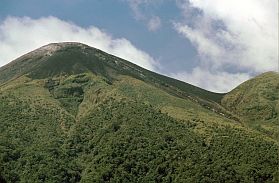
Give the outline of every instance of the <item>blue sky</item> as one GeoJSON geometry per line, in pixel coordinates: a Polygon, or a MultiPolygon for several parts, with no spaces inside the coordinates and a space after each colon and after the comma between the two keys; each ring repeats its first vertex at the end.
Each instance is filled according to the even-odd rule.
{"type": "Polygon", "coordinates": [[[126,2],[119,0],[59,0],[61,1],[53,0],[44,1],[40,0],[4,0],[3,5],[0,6],[0,19],[2,20],[9,16],[15,16],[19,17],[26,16],[34,18],[38,18],[52,15],[63,20],[72,22],[79,26],[86,27],[93,25],[99,27],[115,37],[123,37],[129,40],[140,49],[148,52],[151,56],[160,61],[161,64],[166,66],[162,68],[162,72],[175,72],[181,70],[186,71],[184,70],[190,71],[195,64],[196,56],[196,51],[189,41],[181,38],[181,35],[177,34],[171,25],[173,21],[180,18],[181,14],[176,4],[169,1],[160,4],[160,7],[149,7],[149,9],[142,10],[145,15],[146,13],[146,19],[156,16],[162,17],[162,24],[166,24],[161,27],[158,31],[149,31],[144,20],[139,20],[135,17],[134,13],[126,2]]]}
{"type": "Polygon", "coordinates": [[[278,4],[277,0],[268,0],[264,3],[260,0],[248,0],[244,3],[239,0],[234,2],[215,0],[152,0],[50,0],[46,1],[40,0],[0,0],[0,51],[8,53],[6,57],[0,58],[1,65],[5,64],[29,49],[40,46],[50,41],[60,41],[54,33],[62,35],[64,30],[68,36],[61,40],[71,41],[71,37],[75,37],[75,41],[88,39],[93,40],[86,43],[125,58],[139,65],[152,70],[216,92],[224,92],[228,91],[240,83],[259,73],[275,69],[278,61],[278,33],[278,22],[278,4]],[[32,36],[20,33],[21,28],[26,31],[33,32],[32,36]],[[40,32],[40,27],[53,32],[40,32]],[[261,42],[263,46],[255,46],[255,41],[261,42]],[[34,41],[31,36],[42,41],[34,41]],[[95,38],[100,41],[94,45],[95,38]],[[263,47],[268,50],[259,52],[263,47]],[[92,26],[95,31],[92,37],[92,26]],[[50,35],[51,39],[42,36],[50,35]],[[100,38],[98,31],[103,33],[100,38]],[[79,29],[78,35],[74,29],[79,29]],[[34,45],[27,48],[25,45],[34,45]],[[103,47],[104,43],[109,44],[103,47]],[[255,10],[250,11],[251,7],[255,10]],[[130,55],[134,53],[134,57],[130,55]]]}

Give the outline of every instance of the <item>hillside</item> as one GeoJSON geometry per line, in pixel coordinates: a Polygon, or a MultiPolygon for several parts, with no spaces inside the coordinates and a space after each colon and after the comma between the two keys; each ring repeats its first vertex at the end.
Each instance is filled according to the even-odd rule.
{"type": "Polygon", "coordinates": [[[228,109],[229,109],[242,118],[246,121],[249,126],[257,129],[279,140],[279,74],[275,72],[268,72],[254,78],[250,80],[245,82],[226,95],[222,100],[222,104],[228,109]]]}
{"type": "Polygon", "coordinates": [[[251,118],[244,119],[245,114],[236,112],[241,105],[231,104],[233,92],[225,95],[210,92],[183,82],[154,73],[139,67],[129,62],[91,47],[78,43],[56,43],[42,47],[19,58],[0,69],[0,180],[7,182],[278,182],[278,143],[273,137],[255,128],[246,125],[251,118]]]}

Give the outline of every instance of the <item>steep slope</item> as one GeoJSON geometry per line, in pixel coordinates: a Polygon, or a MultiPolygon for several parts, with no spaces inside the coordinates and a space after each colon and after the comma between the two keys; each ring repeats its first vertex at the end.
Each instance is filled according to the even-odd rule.
{"type": "Polygon", "coordinates": [[[222,100],[222,104],[228,109],[232,111],[239,116],[251,126],[274,137],[279,140],[279,74],[275,72],[267,72],[241,84],[240,86],[236,88],[226,95],[224,97],[222,100]]]}
{"type": "Polygon", "coordinates": [[[213,93],[183,82],[154,73],[139,67],[129,62],[86,45],[79,43],[53,43],[42,47],[19,58],[4,67],[0,68],[0,84],[13,78],[16,78],[28,73],[33,78],[40,79],[63,74],[76,74],[88,71],[101,75],[110,79],[114,78],[117,74],[125,74],[161,87],[163,87],[168,90],[179,95],[179,91],[171,91],[179,89],[186,94],[217,102],[221,102],[222,94],[213,93]]]}
{"type": "Polygon", "coordinates": [[[19,77],[25,75],[33,79],[42,79],[56,77],[61,77],[64,75],[84,73],[92,73],[101,77],[111,83],[116,80],[118,76],[126,75],[152,85],[159,89],[161,89],[170,94],[177,97],[189,100],[215,112],[215,113],[224,115],[228,118],[237,120],[237,118],[224,109],[220,104],[223,94],[213,93],[194,86],[174,79],[151,72],[127,61],[80,43],[75,43],[67,42],[65,43],[55,43],[44,46],[17,59],[4,67],[0,68],[0,86],[6,83],[5,82],[19,77]]]}
{"type": "Polygon", "coordinates": [[[0,69],[0,177],[7,182],[278,182],[278,143],[266,135],[245,127],[238,121],[238,117],[222,107],[219,103],[223,95],[209,92],[185,83],[150,72],[126,61],[79,43],[61,43],[45,46],[18,59],[0,69]]]}

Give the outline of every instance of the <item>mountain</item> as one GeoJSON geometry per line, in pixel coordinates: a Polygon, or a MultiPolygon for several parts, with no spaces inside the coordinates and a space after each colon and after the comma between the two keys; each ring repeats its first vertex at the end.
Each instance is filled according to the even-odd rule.
{"type": "MultiPolygon", "coordinates": [[[[246,108],[248,103],[243,104],[239,102],[237,89],[227,94],[213,93],[194,86],[147,70],[122,59],[80,43],[54,43],[42,47],[27,54],[0,68],[0,181],[5,182],[278,182],[278,140],[271,135],[251,124],[256,115],[248,110],[243,113],[239,112],[246,108]]],[[[257,118],[257,124],[270,123],[257,118]]],[[[261,87],[255,84],[259,92],[263,91],[261,87]]],[[[276,120],[272,117],[272,122],[276,128],[276,120]]],[[[275,95],[278,89],[270,92],[275,95]]],[[[272,97],[272,101],[278,100],[272,97]]]]}

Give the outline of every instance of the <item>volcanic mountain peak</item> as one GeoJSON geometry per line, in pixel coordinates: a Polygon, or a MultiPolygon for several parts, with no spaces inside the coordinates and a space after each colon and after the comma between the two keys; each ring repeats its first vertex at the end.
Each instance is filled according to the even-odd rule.
{"type": "Polygon", "coordinates": [[[43,46],[37,49],[37,50],[46,51],[56,51],[62,48],[69,47],[75,47],[86,48],[91,47],[87,45],[82,43],[76,42],[59,42],[57,43],[51,43],[43,46]]]}
{"type": "Polygon", "coordinates": [[[55,52],[63,48],[70,47],[77,47],[81,48],[85,49],[83,48],[87,48],[90,46],[77,42],[62,42],[58,43],[51,43],[43,46],[33,51],[26,55],[31,56],[35,54],[41,54],[45,55],[50,56],[55,52]]]}
{"type": "Polygon", "coordinates": [[[65,72],[65,69],[70,72],[74,70],[73,67],[77,68],[80,64],[82,68],[87,70],[91,67],[92,69],[92,63],[90,66],[85,64],[97,59],[92,59],[92,57],[95,53],[96,49],[93,48],[81,43],[73,42],[64,42],[60,43],[51,43],[47,45],[41,47],[24,55],[4,66],[0,68],[0,84],[5,82],[11,79],[16,78],[25,74],[36,73],[40,73],[42,70],[44,77],[58,75],[62,72],[65,72]]]}
{"type": "Polygon", "coordinates": [[[0,84],[8,81],[11,79],[26,75],[34,79],[42,79],[56,76],[77,74],[88,72],[105,77],[109,80],[116,78],[121,75],[127,75],[137,79],[143,80],[143,81],[167,90],[173,94],[185,97],[190,96],[196,96],[210,100],[219,102],[224,94],[216,94],[177,80],[160,75],[142,68],[130,62],[81,43],[71,42],[64,42],[62,43],[52,43],[35,50],[15,60],[9,64],[1,68],[0,69],[0,84]]]}
{"type": "Polygon", "coordinates": [[[272,73],[266,73],[246,82],[228,94],[219,94],[210,92],[194,86],[147,70],[127,61],[83,44],[82,43],[53,43],[42,47],[19,58],[0,69],[0,182],[69,182],[173,182],[262,182],[278,182],[278,145],[279,133],[278,129],[279,105],[279,75],[272,73]]]}

